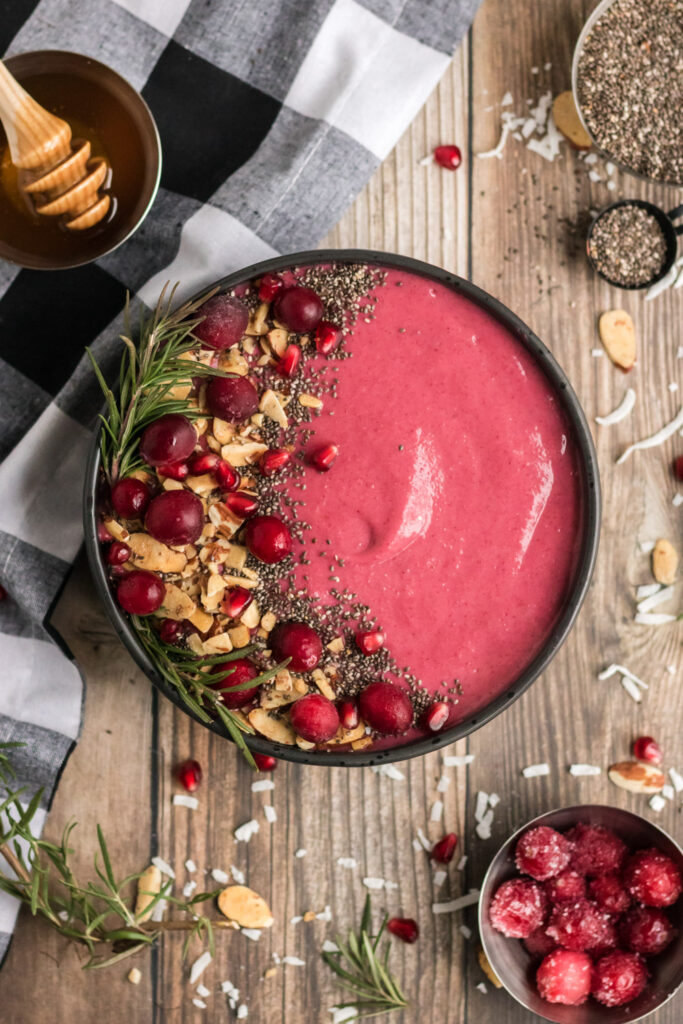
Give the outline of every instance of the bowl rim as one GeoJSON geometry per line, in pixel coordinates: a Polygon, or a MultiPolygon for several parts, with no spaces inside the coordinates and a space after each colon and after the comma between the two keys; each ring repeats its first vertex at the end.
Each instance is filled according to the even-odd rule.
{"type": "Polygon", "coordinates": [[[80,70],[90,65],[97,72],[99,81],[113,80],[119,83],[131,98],[131,106],[136,105],[149,131],[149,138],[153,147],[146,162],[145,173],[152,167],[153,177],[148,186],[149,196],[139,215],[126,234],[101,250],[83,259],[78,258],[64,262],[48,264],[40,258],[29,253],[19,253],[0,238],[0,258],[14,265],[25,269],[45,271],[58,271],[72,269],[83,266],[105,257],[117,249],[134,234],[146,218],[157,196],[161,178],[163,158],[161,140],[156,122],[151,110],[140,92],[121,74],[112,67],[89,55],[62,49],[40,49],[13,54],[3,59],[9,71],[14,74],[16,66],[24,62],[29,63],[38,59],[54,66],[40,69],[45,71],[58,70],[61,63],[81,81],[86,81],[86,76],[80,75],[80,70]]]}
{"type": "MultiPolygon", "coordinates": [[[[491,721],[518,699],[545,670],[569,634],[590,585],[599,543],[601,500],[597,454],[585,414],[566,375],[552,354],[529,327],[500,301],[466,279],[412,257],[365,249],[343,249],[325,248],[272,257],[238,270],[195,292],[190,301],[200,298],[211,286],[224,290],[267,273],[315,263],[361,263],[408,271],[438,282],[465,296],[500,322],[519,340],[535,359],[552,384],[574,433],[583,473],[584,501],[581,548],[577,560],[573,585],[562,612],[541,650],[515,681],[490,703],[447,731],[406,744],[380,750],[349,752],[313,752],[275,743],[257,735],[245,735],[245,741],[252,751],[276,756],[288,761],[325,766],[361,767],[385,764],[411,759],[451,744],[491,721]]],[[[94,433],[85,474],[83,508],[86,552],[97,591],[114,628],[136,663],[158,689],[195,720],[201,721],[188,710],[174,689],[161,676],[138,642],[124,614],[115,603],[100,553],[97,531],[95,499],[99,468],[99,426],[94,433]]],[[[221,722],[202,723],[217,735],[230,738],[221,722]]]]}

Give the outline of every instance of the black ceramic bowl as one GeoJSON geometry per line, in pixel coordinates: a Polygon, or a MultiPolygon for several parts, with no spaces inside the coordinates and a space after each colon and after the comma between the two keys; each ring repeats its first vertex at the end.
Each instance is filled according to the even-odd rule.
{"type": "MultiPolygon", "coordinates": [[[[460,739],[490,721],[513,703],[545,670],[566,638],[579,611],[590,583],[598,547],[600,520],[600,491],[596,452],[584,413],[566,375],[543,343],[519,318],[496,299],[464,279],[412,258],[367,250],[318,250],[277,257],[248,267],[215,282],[222,291],[264,274],[313,263],[366,263],[400,269],[436,281],[464,296],[485,310],[507,328],[532,355],[543,370],[556,393],[574,433],[574,440],[581,459],[584,498],[583,535],[573,584],[562,613],[541,651],[505,692],[480,711],[446,731],[392,749],[340,753],[308,752],[295,747],[281,746],[258,736],[246,737],[249,747],[254,751],[301,763],[338,766],[364,766],[398,761],[421,755],[460,739]]],[[[138,665],[159,690],[183,710],[189,713],[175,691],[161,676],[138,642],[134,632],[113,598],[97,538],[95,504],[99,467],[99,439],[98,435],[93,441],[85,479],[84,506],[85,543],[95,583],[114,628],[138,665]]],[[[216,721],[206,726],[219,735],[228,736],[222,724],[216,721]]]]}

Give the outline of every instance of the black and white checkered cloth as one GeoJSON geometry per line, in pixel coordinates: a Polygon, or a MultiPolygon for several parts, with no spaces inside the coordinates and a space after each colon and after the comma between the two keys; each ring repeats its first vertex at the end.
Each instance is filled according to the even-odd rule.
{"type": "MultiPolygon", "coordinates": [[[[61,768],[79,734],[83,689],[80,672],[49,636],[44,623],[81,543],[81,481],[95,414],[102,400],[82,350],[89,343],[104,370],[112,370],[121,353],[117,339],[127,289],[152,306],[165,280],[181,281],[183,297],[218,277],[269,256],[311,247],[327,232],[398,139],[442,76],[454,47],[468,27],[480,0],[87,0],[0,0],[0,53],[12,54],[45,48],[80,51],[110,65],[141,91],[156,118],[164,149],[160,192],[150,214],[134,238],[97,263],[64,272],[36,272],[0,262],[0,581],[11,597],[0,604],[0,738],[26,744],[14,757],[21,781],[31,790],[44,786],[44,804],[36,823],[41,827],[61,768]]],[[[0,962],[15,923],[16,905],[0,893],[0,962]]]]}

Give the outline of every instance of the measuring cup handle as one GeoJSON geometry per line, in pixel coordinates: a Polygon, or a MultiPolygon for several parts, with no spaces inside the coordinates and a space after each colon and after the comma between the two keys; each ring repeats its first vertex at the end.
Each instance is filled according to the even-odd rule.
{"type": "MultiPolygon", "coordinates": [[[[683,216],[683,203],[667,213],[667,215],[672,222],[673,222],[679,217],[683,216]]],[[[677,235],[683,234],[683,223],[675,226],[675,230],[677,235]]]]}

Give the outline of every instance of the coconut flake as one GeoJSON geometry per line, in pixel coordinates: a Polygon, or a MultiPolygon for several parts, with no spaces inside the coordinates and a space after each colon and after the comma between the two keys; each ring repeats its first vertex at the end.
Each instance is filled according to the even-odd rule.
{"type": "Polygon", "coordinates": [[[194,962],[191,966],[189,984],[194,986],[213,959],[211,953],[205,950],[194,962]]]}
{"type": "Polygon", "coordinates": [[[230,870],[233,880],[238,884],[244,885],[246,879],[244,873],[240,869],[233,865],[231,865],[230,870]]]}
{"type": "Polygon", "coordinates": [[[488,992],[487,986],[486,986],[484,982],[479,982],[476,986],[477,989],[483,994],[487,994],[488,992]]]}
{"type": "Polygon", "coordinates": [[[377,766],[373,766],[371,770],[376,774],[390,778],[396,781],[402,781],[405,777],[403,773],[392,764],[381,764],[377,766]]]}
{"type": "Polygon", "coordinates": [[[443,884],[447,877],[447,872],[443,869],[436,871],[433,877],[433,883],[435,887],[439,888],[443,884]]]}
{"type": "Polygon", "coordinates": [[[159,857],[151,857],[151,863],[158,868],[161,873],[167,875],[170,879],[175,879],[175,873],[173,869],[166,861],[159,857]]]}
{"type": "Polygon", "coordinates": [[[281,959],[283,964],[287,964],[293,966],[305,966],[305,961],[295,956],[285,956],[281,959]]]}
{"type": "Polygon", "coordinates": [[[436,800],[432,806],[430,816],[430,821],[435,822],[441,821],[443,817],[444,806],[442,800],[436,800]]]}
{"type": "Polygon", "coordinates": [[[591,356],[594,358],[602,358],[604,355],[604,351],[601,349],[593,348],[591,351],[591,356]]]}
{"type": "Polygon", "coordinates": [[[184,886],[182,890],[182,894],[185,899],[191,898],[193,894],[197,887],[197,882],[193,880],[189,880],[184,886]]]}
{"type": "Polygon", "coordinates": [[[550,766],[546,763],[539,763],[527,766],[521,770],[524,778],[531,778],[550,775],[550,766]]]}
{"type": "Polygon", "coordinates": [[[234,999],[235,1001],[239,1000],[240,991],[235,987],[231,981],[227,980],[221,982],[221,991],[229,997],[234,999]]]}
{"type": "Polygon", "coordinates": [[[632,388],[627,388],[624,397],[619,405],[610,413],[604,416],[595,416],[595,422],[604,426],[610,426],[623,420],[630,414],[634,407],[636,399],[636,391],[632,388]]]}
{"type": "Polygon", "coordinates": [[[476,797],[476,801],[474,813],[475,820],[479,822],[482,820],[487,810],[489,801],[489,795],[483,791],[478,791],[476,797]]]}
{"type": "Polygon", "coordinates": [[[503,152],[509,133],[510,135],[511,128],[508,124],[504,123],[501,129],[501,134],[497,143],[491,150],[483,152],[477,154],[477,157],[485,159],[494,158],[502,159],[503,152]]]}
{"type": "Polygon", "coordinates": [[[418,163],[421,166],[426,166],[431,164],[435,162],[433,153],[430,153],[419,160],[418,163]]]}
{"type": "Polygon", "coordinates": [[[491,827],[493,819],[493,810],[489,809],[475,827],[475,830],[480,839],[486,840],[491,837],[491,827]]]}
{"type": "Polygon", "coordinates": [[[673,586],[667,586],[657,590],[657,592],[647,597],[637,604],[637,612],[642,613],[647,613],[662,603],[670,599],[674,588],[673,586]]]}
{"type": "Polygon", "coordinates": [[[666,669],[667,672],[672,675],[675,675],[676,669],[674,665],[668,665],[666,669]]]}
{"type": "Polygon", "coordinates": [[[421,843],[420,842],[417,838],[413,838],[412,843],[413,849],[417,852],[421,852],[423,848],[421,843]]]}
{"type": "Polygon", "coordinates": [[[193,998],[192,1003],[196,1008],[205,1009],[207,1008],[207,1004],[202,1000],[198,998],[193,998]]]}
{"type": "Polygon", "coordinates": [[[184,863],[185,868],[188,873],[192,873],[196,872],[197,868],[195,862],[191,859],[187,859],[184,863]]]}
{"type": "Polygon", "coordinates": [[[449,777],[442,775],[437,785],[437,792],[441,793],[445,793],[449,786],[451,781],[449,777]]]}
{"type": "Polygon", "coordinates": [[[652,810],[658,813],[662,811],[666,806],[666,801],[662,795],[658,794],[654,794],[650,799],[648,803],[652,810]]]}
{"type": "Polygon", "coordinates": [[[339,952],[339,948],[337,944],[331,940],[325,939],[322,946],[322,951],[325,952],[334,953],[339,952]]]}
{"type": "Polygon", "coordinates": [[[661,585],[657,582],[652,584],[641,585],[636,588],[636,599],[639,601],[655,594],[661,589],[661,585]]]}
{"type": "Polygon", "coordinates": [[[665,291],[669,289],[676,281],[678,274],[678,270],[675,263],[662,279],[650,286],[645,296],[645,301],[650,301],[656,298],[665,291]]]}
{"type": "Polygon", "coordinates": [[[494,808],[500,803],[500,797],[496,792],[489,794],[489,807],[494,808]]]}
{"type": "Polygon", "coordinates": [[[672,420],[655,433],[629,446],[617,460],[617,464],[621,464],[626,461],[635,450],[643,450],[655,447],[663,443],[667,440],[678,430],[683,426],[683,405],[672,420]]]}
{"type": "Polygon", "coordinates": [[[637,703],[642,703],[642,690],[630,679],[628,677],[622,676],[620,680],[622,686],[628,695],[637,703]]]}
{"type": "Polygon", "coordinates": [[[505,106],[513,104],[513,97],[511,92],[507,91],[501,100],[501,106],[505,106]]]}
{"type": "MultiPolygon", "coordinates": [[[[332,920],[332,915],[331,908],[328,904],[324,909],[324,910],[316,914],[316,920],[319,920],[328,922],[332,920]]],[[[393,883],[387,883],[387,887],[397,888],[398,886],[393,883]]]]}
{"type": "Polygon", "coordinates": [[[655,541],[646,540],[648,541],[639,541],[639,547],[642,553],[647,554],[651,553],[654,549],[656,545],[655,541]]]}
{"type": "Polygon", "coordinates": [[[259,780],[252,783],[251,788],[251,792],[260,792],[272,790],[275,788],[275,783],[271,780],[259,780]]]}
{"type": "Polygon", "coordinates": [[[663,797],[667,800],[672,801],[675,799],[675,791],[672,785],[668,784],[664,784],[662,788],[661,793],[663,797]]]}
{"type": "MultiPolygon", "coordinates": [[[[357,862],[355,858],[351,857],[339,857],[337,860],[337,866],[348,869],[355,869],[357,866],[357,862]]],[[[422,849],[419,843],[418,844],[418,849],[422,849]]]]}
{"type": "Polygon", "coordinates": [[[683,495],[677,492],[672,499],[672,503],[676,508],[683,504],[683,495]]]}
{"type": "Polygon", "coordinates": [[[353,1006],[341,1007],[334,1006],[329,1008],[329,1011],[332,1015],[332,1020],[331,1024],[344,1024],[349,1021],[356,1019],[359,1012],[357,1008],[353,1006]]]}
{"type": "Polygon", "coordinates": [[[453,913],[477,903],[479,899],[479,890],[475,889],[465,895],[444,903],[436,903],[432,904],[432,910],[433,914],[453,913]]]}
{"type": "Polygon", "coordinates": [[[657,626],[671,623],[677,621],[677,615],[662,613],[637,613],[634,617],[634,623],[653,626],[657,626]]]}
{"type": "Polygon", "coordinates": [[[234,837],[237,842],[249,842],[252,837],[259,831],[259,824],[257,820],[253,819],[234,829],[234,837]]]}
{"type": "Polygon", "coordinates": [[[240,933],[252,941],[259,941],[262,933],[262,931],[258,929],[246,928],[242,928],[240,933]]]}
{"type": "Polygon", "coordinates": [[[527,144],[528,149],[535,152],[549,162],[553,162],[560,153],[560,145],[564,140],[564,138],[557,128],[552,116],[548,119],[546,135],[542,139],[531,138],[527,144]]]}
{"type": "Polygon", "coordinates": [[[475,754],[468,754],[464,755],[445,755],[443,761],[445,767],[457,767],[466,766],[472,763],[475,758],[475,754]]]}
{"type": "Polygon", "coordinates": [[[398,884],[378,877],[367,876],[362,879],[363,884],[367,888],[373,890],[381,890],[383,889],[389,891],[398,888],[398,884]]]}
{"type": "Polygon", "coordinates": [[[197,986],[196,992],[199,997],[204,998],[211,996],[211,991],[207,987],[202,984],[197,986]]]}
{"type": "Polygon", "coordinates": [[[248,1008],[246,1004],[240,1004],[237,1009],[236,1014],[236,1018],[239,1020],[243,1020],[247,1018],[249,1013],[248,1008]]]}
{"type": "Polygon", "coordinates": [[[227,885],[230,880],[228,874],[224,871],[215,867],[211,872],[211,875],[214,880],[220,884],[227,885]]]}
{"type": "Polygon", "coordinates": [[[612,663],[608,667],[598,674],[598,679],[602,681],[607,679],[616,674],[624,676],[631,680],[643,689],[648,689],[648,685],[623,665],[612,663]]]}
{"type": "Polygon", "coordinates": [[[299,859],[300,859],[306,856],[307,852],[306,848],[301,848],[296,851],[295,850],[294,856],[299,859]]]}
{"type": "Polygon", "coordinates": [[[683,792],[683,777],[675,768],[669,768],[669,775],[674,788],[677,793],[683,792]]]}
{"type": "Polygon", "coordinates": [[[290,924],[294,926],[297,925],[303,921],[303,916],[301,915],[295,915],[297,916],[293,916],[290,920],[290,924]]]}
{"type": "Polygon", "coordinates": [[[601,774],[601,767],[588,764],[577,763],[569,766],[569,773],[573,776],[579,777],[582,776],[593,776],[601,774]]]}
{"type": "Polygon", "coordinates": [[[459,871],[463,871],[468,859],[467,855],[463,855],[458,862],[455,869],[459,871]]]}
{"type": "Polygon", "coordinates": [[[421,828],[418,828],[417,832],[417,836],[420,843],[423,849],[427,852],[431,852],[433,845],[429,839],[426,836],[421,828]]]}
{"type": "Polygon", "coordinates": [[[470,928],[463,924],[464,925],[460,925],[459,929],[465,940],[469,941],[472,936],[472,932],[470,928]]]}
{"type": "Polygon", "coordinates": [[[175,806],[183,806],[194,810],[198,808],[199,804],[199,798],[184,794],[175,794],[172,799],[172,804],[175,806]]]}
{"type": "Polygon", "coordinates": [[[161,921],[166,910],[168,901],[162,898],[155,904],[151,913],[151,920],[156,923],[161,921]]]}
{"type": "Polygon", "coordinates": [[[274,806],[270,805],[264,805],[263,809],[266,820],[271,824],[275,823],[277,820],[277,814],[274,806]]]}

